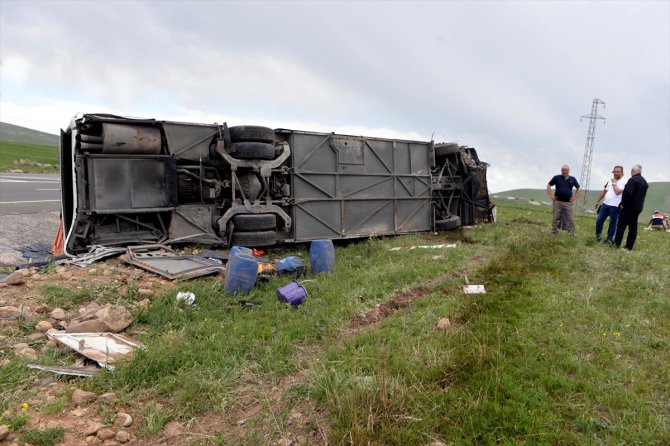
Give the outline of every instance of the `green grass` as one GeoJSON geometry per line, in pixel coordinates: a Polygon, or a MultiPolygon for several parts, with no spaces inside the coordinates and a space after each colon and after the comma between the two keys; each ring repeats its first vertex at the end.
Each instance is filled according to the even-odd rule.
{"type": "MultiPolygon", "coordinates": [[[[644,211],[640,217],[640,221],[648,221],[654,210],[659,210],[665,213],[670,212],[670,182],[650,182],[648,191],[645,200],[644,211]]],[[[538,202],[550,202],[547,196],[545,189],[517,189],[513,190],[500,192],[495,194],[498,198],[497,201],[507,201],[507,197],[514,197],[520,200],[526,201],[531,199],[538,202]]],[[[587,191],[586,209],[592,210],[596,200],[600,193],[601,189],[597,189],[602,185],[597,185],[596,190],[587,191]]],[[[577,202],[581,205],[583,199],[581,196],[577,202]]]]}
{"type": "Polygon", "coordinates": [[[58,443],[63,436],[65,431],[63,428],[50,428],[43,430],[28,431],[21,435],[21,439],[27,443],[36,446],[52,446],[58,443]]]}
{"type": "Polygon", "coordinates": [[[57,173],[59,170],[59,160],[58,147],[24,143],[0,141],[0,171],[5,171],[19,169],[26,173],[57,173]]]}
{"type": "MultiPolygon", "coordinates": [[[[214,432],[222,444],[269,444],[289,428],[286,420],[292,407],[306,404],[329,423],[330,444],[379,445],[427,444],[435,439],[451,444],[670,444],[670,245],[667,233],[640,231],[634,252],[627,253],[593,242],[593,217],[577,216],[577,237],[550,234],[550,214],[545,208],[504,203],[499,207],[499,223],[461,232],[376,239],[336,246],[336,273],[316,277],[318,288],[307,284],[310,295],[302,306],[293,309],[276,301],[276,288],[291,279],[276,278],[243,297],[260,305],[250,309],[241,308],[234,297],[224,295],[221,279],[211,278],[181,282],[178,290],[195,292],[197,306],[191,307],[175,301],[176,290],[160,292],[139,315],[128,332],[147,345],[129,364],[88,379],[76,380],[76,386],[101,393],[111,391],[123,396],[131,412],[140,414],[138,435],[156,435],[169,420],[187,421],[209,412],[231,417],[241,399],[257,398],[263,406],[256,418],[248,420],[236,438],[226,431],[214,432]],[[384,320],[354,334],[347,327],[354,316],[420,285],[424,296],[384,320]],[[438,243],[456,241],[457,249],[388,251],[391,247],[438,243]],[[487,287],[486,295],[463,295],[463,275],[487,287]],[[277,384],[284,393],[277,406],[268,403],[266,391],[277,384]],[[444,332],[434,328],[441,317],[449,317],[454,325],[444,332]],[[301,376],[289,387],[281,387],[283,378],[301,376]]],[[[44,299],[72,309],[95,298],[126,304],[135,297],[125,288],[68,290],[57,286],[43,288],[44,299]]],[[[0,369],[0,378],[8,380],[15,404],[30,387],[26,384],[37,372],[24,370],[20,361],[13,359],[8,370],[0,369]]],[[[305,245],[279,254],[308,256],[305,245]]],[[[65,361],[56,355],[48,359],[51,364],[65,361]]]]}

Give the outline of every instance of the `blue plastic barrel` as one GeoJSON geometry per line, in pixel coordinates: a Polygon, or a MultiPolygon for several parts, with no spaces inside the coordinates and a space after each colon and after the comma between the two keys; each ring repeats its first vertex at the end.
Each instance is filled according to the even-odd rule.
{"type": "Polygon", "coordinates": [[[228,294],[239,293],[249,293],[254,287],[258,271],[258,265],[256,259],[251,255],[243,253],[238,253],[228,260],[224,287],[224,293],[228,294]]]}
{"type": "Polygon", "coordinates": [[[245,254],[252,255],[252,250],[249,248],[237,246],[234,246],[230,249],[229,254],[229,260],[230,260],[236,255],[239,253],[243,253],[245,254]]]}
{"type": "Polygon", "coordinates": [[[333,272],[335,263],[335,253],[333,244],[331,240],[316,240],[311,242],[309,258],[310,258],[310,266],[313,273],[317,274],[329,272],[333,272]]]}

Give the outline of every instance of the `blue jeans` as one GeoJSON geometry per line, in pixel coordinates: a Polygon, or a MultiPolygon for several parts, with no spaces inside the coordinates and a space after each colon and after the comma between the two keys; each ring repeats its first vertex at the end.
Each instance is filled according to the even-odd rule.
{"type": "Polygon", "coordinates": [[[613,241],[615,236],[620,211],[619,207],[615,206],[608,206],[603,204],[601,206],[596,219],[596,227],[595,229],[597,238],[600,238],[603,230],[604,223],[609,215],[610,220],[609,225],[607,236],[607,241],[613,241]]]}

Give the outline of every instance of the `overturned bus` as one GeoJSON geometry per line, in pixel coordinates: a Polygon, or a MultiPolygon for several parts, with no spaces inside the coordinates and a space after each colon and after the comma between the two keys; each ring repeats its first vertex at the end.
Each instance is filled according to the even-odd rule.
{"type": "Polygon", "coordinates": [[[259,246],[324,239],[354,238],[451,229],[495,219],[495,209],[489,199],[486,178],[487,164],[479,160],[475,149],[452,143],[447,144],[248,126],[182,123],[149,119],[135,119],[103,114],[87,114],[75,117],[67,129],[61,130],[60,147],[62,209],[65,252],[71,255],[87,251],[92,246],[119,246],[156,243],[196,243],[224,246],[259,246]]]}

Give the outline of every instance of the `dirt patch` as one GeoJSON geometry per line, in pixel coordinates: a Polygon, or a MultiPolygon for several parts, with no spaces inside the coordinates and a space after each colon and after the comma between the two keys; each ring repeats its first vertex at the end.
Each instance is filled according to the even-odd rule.
{"type": "Polygon", "coordinates": [[[422,285],[397,294],[389,300],[380,304],[364,313],[354,315],[351,322],[347,326],[347,330],[359,331],[363,328],[377,323],[394,314],[397,310],[408,307],[417,300],[421,298],[430,291],[430,287],[426,285],[422,285]]]}

